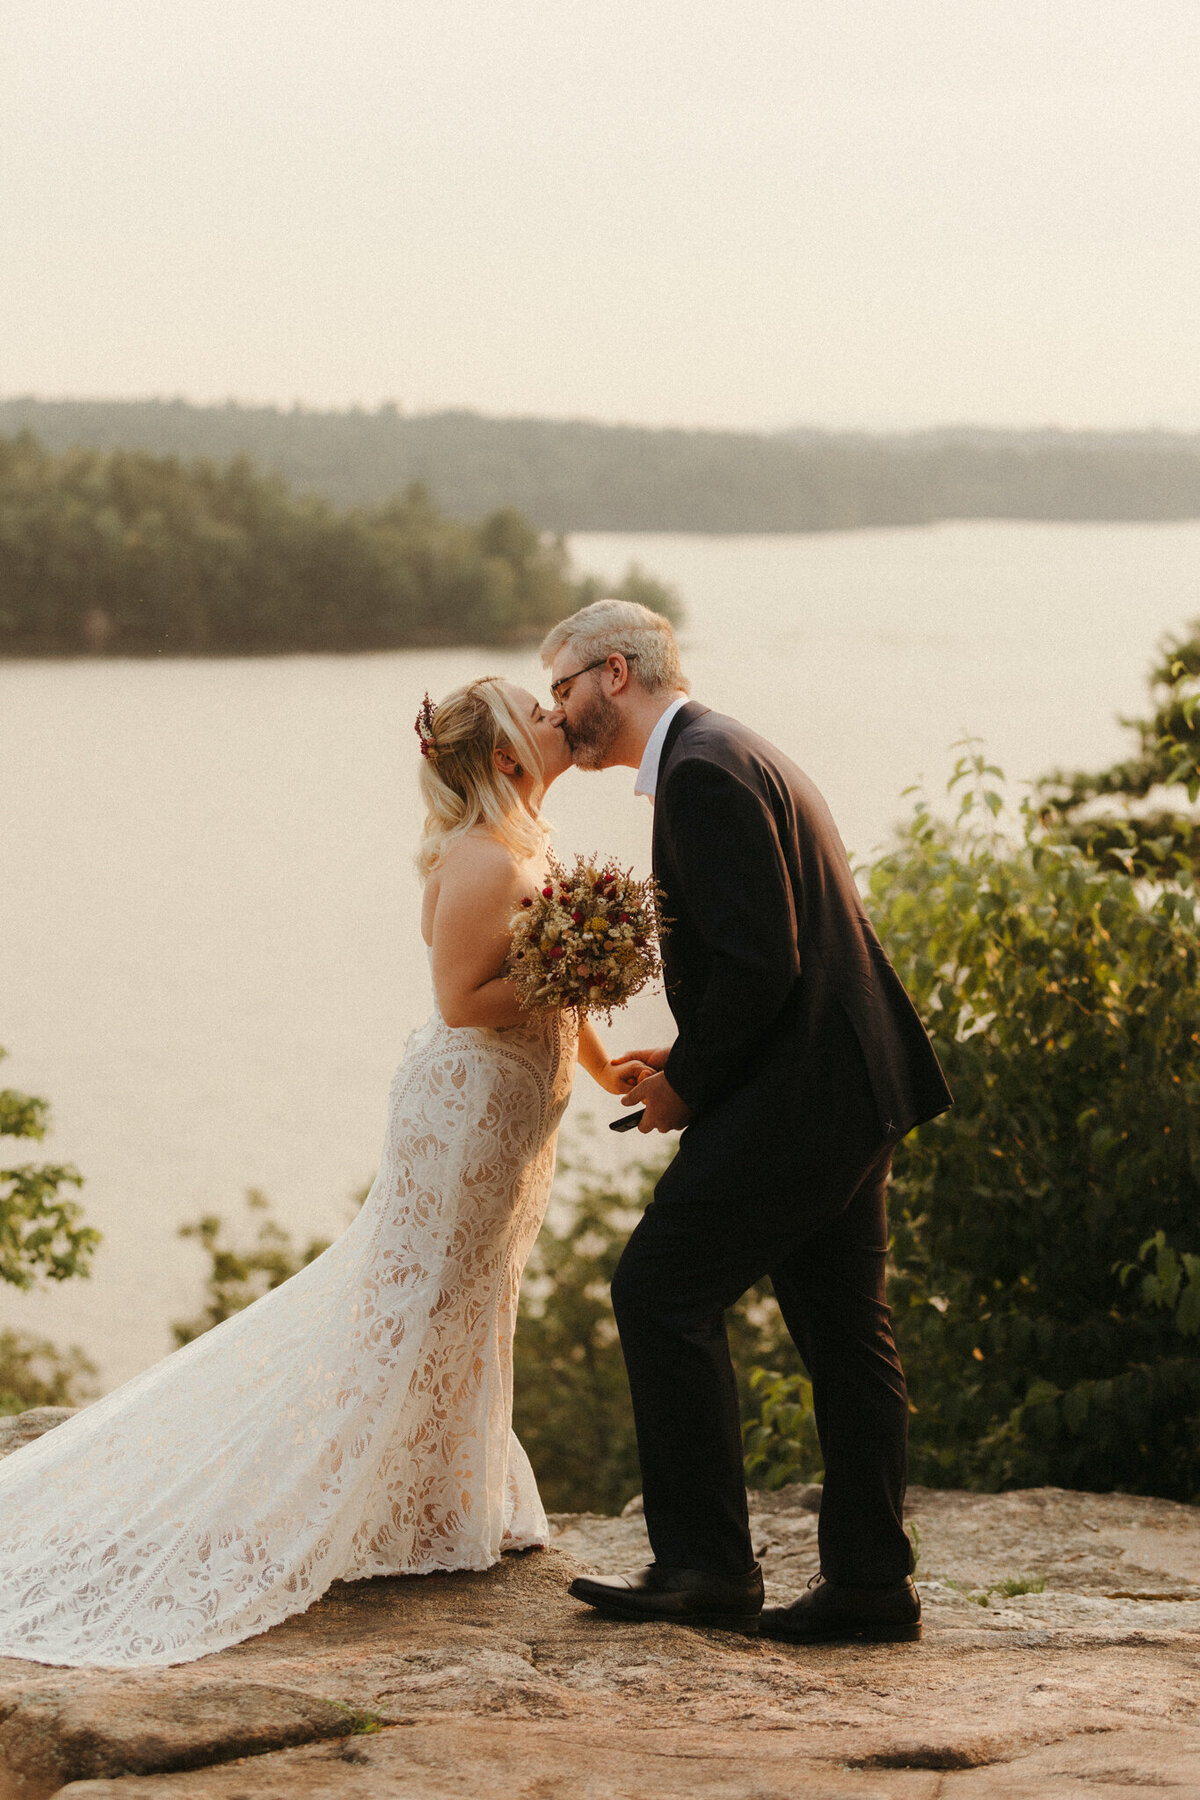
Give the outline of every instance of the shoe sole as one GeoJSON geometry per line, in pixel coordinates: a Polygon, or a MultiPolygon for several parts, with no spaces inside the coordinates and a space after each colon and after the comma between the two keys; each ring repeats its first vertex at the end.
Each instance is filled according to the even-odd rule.
{"type": "Polygon", "coordinates": [[[590,1600],[583,1602],[602,1617],[626,1623],[663,1624],[726,1630],[748,1636],[759,1636],[760,1622],[757,1616],[733,1616],[726,1614],[669,1614],[647,1613],[634,1608],[626,1609],[610,1603],[598,1604],[590,1600]]]}
{"type": "Polygon", "coordinates": [[[827,1631],[793,1632],[765,1626],[760,1633],[763,1637],[777,1641],[803,1645],[845,1642],[855,1643],[918,1642],[922,1640],[922,1625],[919,1621],[909,1624],[865,1624],[858,1626],[831,1628],[827,1631]]]}

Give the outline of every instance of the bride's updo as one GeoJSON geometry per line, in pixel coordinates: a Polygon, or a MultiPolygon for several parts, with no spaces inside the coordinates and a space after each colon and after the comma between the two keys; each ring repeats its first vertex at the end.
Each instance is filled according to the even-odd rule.
{"type": "Polygon", "coordinates": [[[416,722],[422,753],[419,780],[427,811],[415,863],[423,880],[436,868],[456,840],[480,824],[523,859],[542,850],[549,831],[537,812],[543,793],[544,760],[528,726],[510,704],[498,677],[485,677],[453,691],[435,706],[427,700],[416,722]],[[492,754],[497,748],[508,749],[535,781],[527,807],[510,778],[496,767],[492,754]]]}

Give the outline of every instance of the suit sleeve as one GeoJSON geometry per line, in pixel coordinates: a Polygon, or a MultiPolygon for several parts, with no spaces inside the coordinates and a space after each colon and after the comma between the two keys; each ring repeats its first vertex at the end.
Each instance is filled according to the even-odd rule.
{"type": "Polygon", "coordinates": [[[686,760],[674,769],[657,803],[667,811],[663,823],[677,876],[680,899],[709,954],[708,976],[695,1008],[672,1049],[664,1071],[671,1086],[694,1111],[714,1102],[737,1078],[782,1009],[800,973],[794,897],[775,822],[767,805],[734,775],[713,763],[686,760]]]}

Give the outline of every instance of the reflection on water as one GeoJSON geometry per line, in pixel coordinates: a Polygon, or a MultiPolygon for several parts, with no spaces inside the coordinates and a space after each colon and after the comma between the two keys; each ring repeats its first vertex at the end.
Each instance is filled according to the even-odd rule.
{"type": "MultiPolygon", "coordinates": [[[[545,687],[534,655],[459,651],[206,662],[0,663],[0,1039],[12,1052],[3,1081],[51,1097],[57,1129],[47,1153],[82,1167],[89,1218],[106,1234],[93,1279],[39,1295],[0,1294],[0,1322],[84,1345],[114,1382],[169,1348],[169,1320],[195,1311],[203,1257],[176,1229],[204,1211],[239,1212],[245,1186],[262,1186],[298,1235],[339,1229],[353,1191],[373,1172],[390,1072],[429,999],[410,855],[419,824],[412,720],[421,696],[487,671],[545,687]]],[[[616,576],[632,558],[679,586],[689,607],[685,659],[696,695],[751,722],[789,751],[823,787],[851,849],[864,854],[884,838],[912,779],[943,783],[955,738],[974,731],[1015,779],[1057,764],[1099,765],[1124,747],[1113,715],[1142,707],[1142,677],[1157,637],[1195,611],[1200,526],[1031,526],[1000,524],[808,537],[727,539],[591,536],[573,542],[578,565],[616,576]]],[[[647,868],[651,817],[626,771],[565,776],[550,797],[562,852],[598,849],[647,868]]],[[[622,1045],[661,1041],[668,1027],[662,999],[642,999],[614,1027],[622,1045]]],[[[577,1143],[581,1110],[605,1120],[615,1104],[581,1076],[566,1132],[577,1143]]],[[[600,1132],[595,1153],[613,1167],[638,1159],[647,1146],[600,1132]]]]}

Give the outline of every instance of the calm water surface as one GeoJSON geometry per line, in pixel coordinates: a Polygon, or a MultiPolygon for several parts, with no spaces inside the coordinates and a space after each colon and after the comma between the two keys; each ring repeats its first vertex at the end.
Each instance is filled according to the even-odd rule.
{"type": "MultiPolygon", "coordinates": [[[[168,1350],[170,1320],[197,1310],[205,1261],[177,1227],[209,1210],[237,1217],[248,1185],[264,1188],[296,1234],[337,1232],[376,1162],[390,1072],[430,1001],[410,855],[419,825],[412,720],[421,696],[490,670],[545,688],[535,656],[447,651],[238,661],[0,663],[0,1040],[12,1053],[0,1081],[52,1097],[56,1131],[45,1152],[80,1164],[88,1216],[105,1234],[92,1279],[31,1296],[0,1293],[0,1323],[83,1345],[113,1384],[168,1350]]],[[[850,848],[864,855],[885,838],[911,781],[945,784],[955,738],[975,732],[1016,782],[1056,765],[1101,766],[1127,745],[1114,715],[1143,710],[1144,676],[1158,637],[1200,611],[1200,526],[967,525],[928,530],[745,539],[588,535],[572,542],[578,566],[615,577],[632,558],[679,587],[688,605],[685,658],[696,696],[754,723],[798,760],[825,790],[850,848]]],[[[625,771],[565,776],[550,797],[561,851],[601,849],[648,868],[650,814],[625,771]]],[[[614,1028],[619,1044],[661,1041],[668,1027],[661,999],[644,999],[614,1028]]],[[[581,1076],[566,1132],[577,1145],[584,1111],[604,1120],[614,1104],[581,1076]]],[[[596,1152],[608,1167],[631,1163],[645,1147],[602,1132],[596,1152]]]]}

